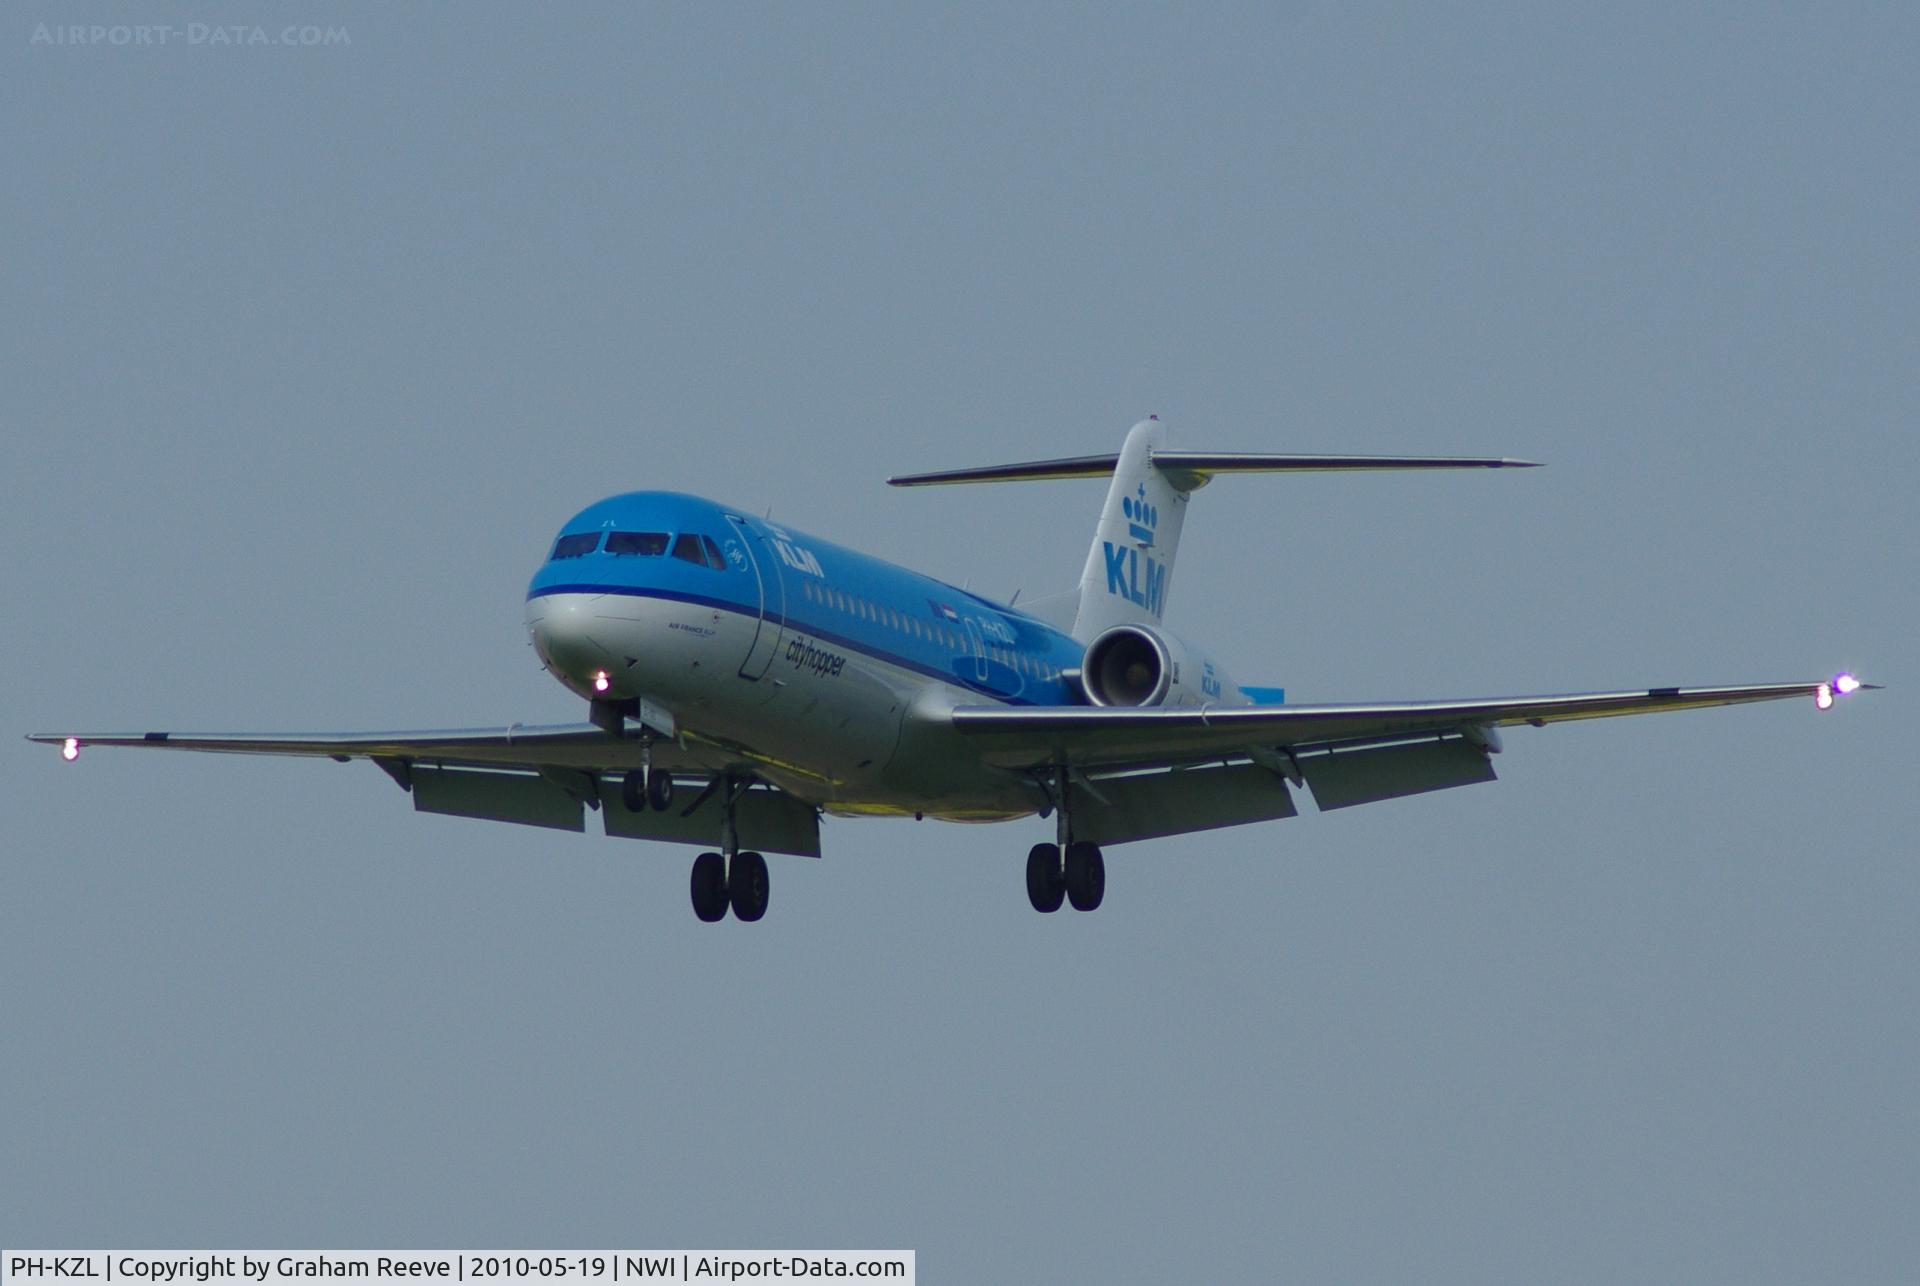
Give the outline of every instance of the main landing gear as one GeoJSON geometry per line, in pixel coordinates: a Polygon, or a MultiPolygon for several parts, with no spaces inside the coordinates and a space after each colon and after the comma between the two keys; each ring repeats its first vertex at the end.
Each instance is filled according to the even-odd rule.
{"type": "Polygon", "coordinates": [[[1035,910],[1042,913],[1057,912],[1064,900],[1080,911],[1096,910],[1103,900],[1105,881],[1104,859],[1100,848],[1092,843],[1076,842],[1067,845],[1063,863],[1060,846],[1053,844],[1037,844],[1029,851],[1026,877],[1029,900],[1035,910]]]}
{"type": "Polygon", "coordinates": [[[699,855],[692,865],[690,886],[692,906],[698,919],[711,923],[723,919],[730,907],[736,918],[747,923],[757,921],[766,913],[769,897],[769,881],[766,863],[761,854],[749,851],[735,854],[730,864],[720,853],[706,852],[699,855]]]}
{"type": "Polygon", "coordinates": [[[759,921],[767,910],[770,889],[767,865],[761,853],[738,850],[734,821],[735,805],[749,783],[730,776],[718,784],[722,793],[722,852],[702,852],[692,864],[690,884],[691,903],[698,920],[711,923],[723,919],[730,907],[736,919],[745,922],[759,921]]]}
{"type": "Polygon", "coordinates": [[[1067,900],[1077,911],[1097,910],[1104,898],[1105,876],[1104,860],[1100,847],[1090,842],[1072,841],[1065,770],[1056,770],[1050,784],[1056,810],[1058,843],[1033,845],[1028,855],[1026,871],[1027,894],[1035,911],[1052,914],[1067,900]]]}

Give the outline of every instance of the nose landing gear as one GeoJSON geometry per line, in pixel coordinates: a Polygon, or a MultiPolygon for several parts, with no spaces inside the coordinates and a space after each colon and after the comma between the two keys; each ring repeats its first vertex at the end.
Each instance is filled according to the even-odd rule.
{"type": "Polygon", "coordinates": [[[665,811],[671,806],[674,795],[674,782],[670,773],[637,768],[626,773],[621,781],[622,800],[629,811],[640,812],[651,808],[656,811],[665,811]]]}
{"type": "Polygon", "coordinates": [[[642,765],[639,769],[628,771],[622,779],[622,801],[630,812],[641,812],[650,807],[656,811],[666,811],[671,805],[674,794],[674,783],[670,772],[654,772],[652,758],[653,735],[649,730],[641,737],[642,765]]]}

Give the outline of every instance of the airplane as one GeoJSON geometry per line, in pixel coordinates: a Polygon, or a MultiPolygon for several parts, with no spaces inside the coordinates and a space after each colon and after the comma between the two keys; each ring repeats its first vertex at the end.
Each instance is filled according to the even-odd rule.
{"type": "Polygon", "coordinates": [[[766,852],[819,857],[822,817],[903,816],[975,822],[1051,817],[1055,838],[1029,849],[1025,886],[1034,911],[1095,910],[1105,898],[1105,846],[1296,816],[1295,790],[1305,789],[1321,812],[1492,780],[1505,727],[1807,697],[1822,711],[1867,684],[1846,673],[1807,682],[1388,703],[1290,704],[1283,688],[1237,683],[1217,659],[1163,626],[1185,513],[1195,493],[1216,477],[1242,473],[1536,467],[1508,458],[1251,454],[1177,450],[1154,416],[1133,426],[1117,453],[892,477],[898,487],[1107,477],[1110,483],[1077,591],[1043,604],[1003,603],[709,499],[661,490],[614,495],[582,510],[562,525],[527,590],[524,624],[543,667],[588,706],[586,722],[434,731],[261,734],[31,734],[72,760],[89,745],[372,760],[425,812],[578,831],[596,810],[608,835],[694,845],[689,898],[700,921],[759,921],[769,904],[766,852]]]}

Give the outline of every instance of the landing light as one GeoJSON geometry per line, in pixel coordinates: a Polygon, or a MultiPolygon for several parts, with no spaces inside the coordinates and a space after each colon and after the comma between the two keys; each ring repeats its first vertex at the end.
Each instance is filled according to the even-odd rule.
{"type": "Polygon", "coordinates": [[[610,689],[610,679],[607,673],[603,670],[595,673],[592,682],[592,686],[596,692],[605,693],[610,689]]]}
{"type": "Polygon", "coordinates": [[[1841,673],[1834,678],[1832,685],[1833,690],[1840,695],[1847,695],[1859,689],[1863,685],[1856,677],[1848,673],[1841,673]]]}
{"type": "Polygon", "coordinates": [[[1822,683],[1817,686],[1815,693],[1816,708],[1823,711],[1831,708],[1835,701],[1833,686],[1827,683],[1822,683]]]}
{"type": "Polygon", "coordinates": [[[76,760],[79,754],[80,744],[77,738],[68,737],[63,743],[61,753],[64,759],[70,762],[76,760]]]}

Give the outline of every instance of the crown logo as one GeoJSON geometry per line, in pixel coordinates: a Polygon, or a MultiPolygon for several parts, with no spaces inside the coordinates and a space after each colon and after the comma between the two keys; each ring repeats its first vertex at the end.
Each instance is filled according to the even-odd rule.
{"type": "Polygon", "coordinates": [[[1158,521],[1158,508],[1147,502],[1143,483],[1134,497],[1123,497],[1122,503],[1123,515],[1127,518],[1129,533],[1141,546],[1151,548],[1154,543],[1154,536],[1158,521]]]}

